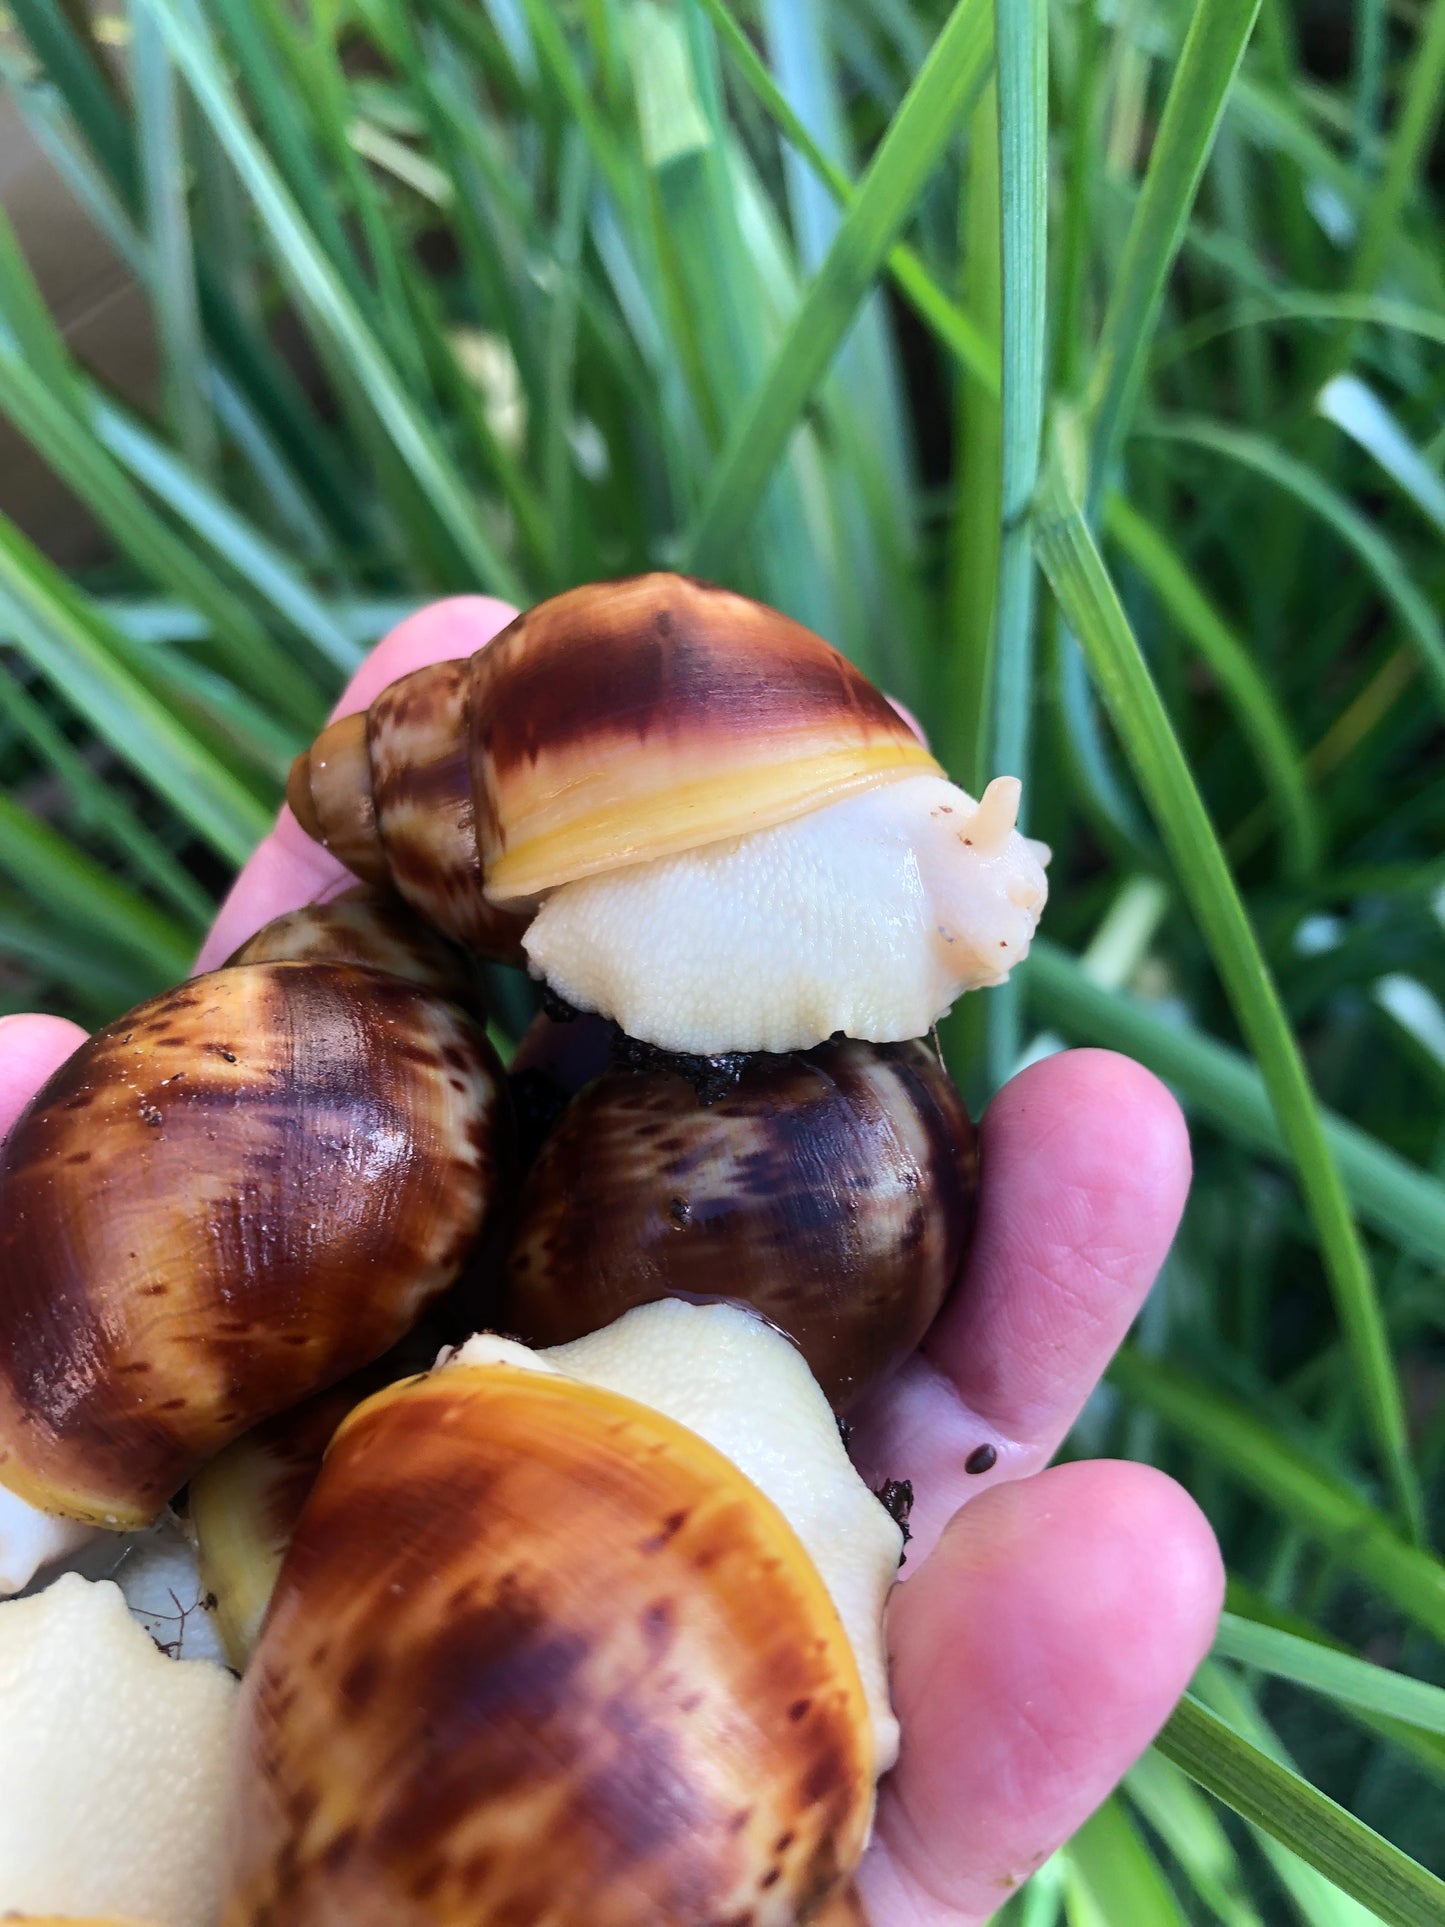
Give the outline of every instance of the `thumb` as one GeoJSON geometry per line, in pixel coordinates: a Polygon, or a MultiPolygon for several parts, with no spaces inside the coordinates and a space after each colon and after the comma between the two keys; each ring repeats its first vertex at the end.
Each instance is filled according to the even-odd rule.
{"type": "Polygon", "coordinates": [[[4,1137],[35,1093],[72,1052],[85,1040],[86,1032],[71,1021],[46,1015],[23,1014],[0,1018],[0,1141],[4,1137]]]}

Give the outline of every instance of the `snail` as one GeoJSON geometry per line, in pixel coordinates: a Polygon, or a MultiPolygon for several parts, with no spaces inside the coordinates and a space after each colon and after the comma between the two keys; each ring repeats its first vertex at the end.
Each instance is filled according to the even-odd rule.
{"type": "Polygon", "coordinates": [[[835,1408],[845,1409],[885,1377],[918,1344],[959,1272],[971,1228],[977,1162],[974,1132],[961,1098],[933,1051],[921,1042],[882,1046],[841,1039],[797,1055],[749,1057],[726,1093],[705,1103],[686,1079],[670,1069],[611,1069],[573,1097],[523,1185],[506,1273],[503,1323],[531,1344],[555,1345],[608,1323],[629,1307],[667,1295],[743,1298],[794,1339],[835,1408]]]}
{"type": "Polygon", "coordinates": [[[448,1000],[385,973],[347,964],[290,962],[224,968],[150,1000],[85,1042],[33,1100],[0,1149],[0,1591],[17,1590],[88,1528],[147,1524],[193,1471],[236,1435],[386,1352],[455,1281],[499,1216],[511,1135],[501,1068],[481,1032],[448,1000]]]}
{"type": "Polygon", "coordinates": [[[114,1918],[130,1927],[214,1927],[220,1906],[228,1759],[238,1687],[225,1668],[208,1661],[167,1659],[131,1616],[118,1587],[67,1573],[34,1597],[0,1602],[0,1919],[13,1907],[24,1917],[114,1918]]]}
{"type": "Polygon", "coordinates": [[[441,930],[486,952],[499,942],[572,1005],[614,1018],[628,1034],[673,1051],[697,1054],[805,1049],[838,1032],[881,1043],[921,1036],[964,989],[1001,982],[1025,953],[1044,901],[1046,849],[1017,834],[1018,781],[998,777],[977,802],[952,785],[907,722],[847,660],[801,625],[730,591],[674,575],[656,574],[566,591],[521,616],[469,661],[414,672],[382,693],[366,716],[335,722],[294,765],[287,796],[299,823],[360,877],[389,882],[441,930]]]}
{"type": "Polygon", "coordinates": [[[901,1534],[849,1466],[828,1407],[792,1346],[748,1312],[667,1302],[634,1310],[603,1332],[543,1356],[489,1335],[471,1341],[431,1374],[384,1390],[353,1411],[334,1438],[287,1557],[239,1703],[226,1927],[460,1927],[478,1920],[524,1919],[541,1927],[692,1927],[736,1918],[762,1926],[860,1918],[848,1883],[869,1835],[876,1779],[897,1753],[880,1643],[882,1607],[899,1555],[901,1534]]]}

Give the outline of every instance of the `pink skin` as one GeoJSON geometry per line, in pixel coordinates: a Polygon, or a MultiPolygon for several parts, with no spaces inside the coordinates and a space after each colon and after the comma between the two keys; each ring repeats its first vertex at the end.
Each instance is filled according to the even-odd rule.
{"type": "MultiPolygon", "coordinates": [[[[982,1920],[1097,1806],[1162,1725],[1212,1639],[1224,1588],[1220,1554],[1204,1517],[1183,1489],[1150,1468],[1114,1461],[1046,1466],[1139,1310],[1172,1241],[1188,1188],[1191,1157],[1183,1119],[1167,1090],[1138,1065],[1105,1051],[1077,1050],[1034,1064],[998,1094],[981,1123],[981,1215],[966,1274],[918,1356],[860,1417],[854,1446],[867,1475],[909,1476],[918,1492],[910,1557],[889,1612],[893,1690],[905,1737],[900,1764],[881,1789],[877,1833],[860,1880],[874,1927],[965,1927],[982,1920]],[[998,1454],[991,1472],[970,1475],[965,1462],[984,1443],[998,1454]]],[[[285,811],[240,875],[197,962],[211,969],[271,916],[344,888],[350,880],[285,811]]],[[[357,711],[400,673],[481,647],[513,614],[488,597],[443,601],[401,624],[361,668],[336,713],[357,711]]],[[[76,1026],[38,1015],[0,1022],[0,1133],[81,1038],[76,1026]]]]}

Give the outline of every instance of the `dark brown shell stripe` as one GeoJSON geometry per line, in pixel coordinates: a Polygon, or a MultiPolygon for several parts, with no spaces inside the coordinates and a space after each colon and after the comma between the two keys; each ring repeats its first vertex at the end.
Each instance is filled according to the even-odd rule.
{"type": "Polygon", "coordinates": [[[343,965],[289,963],[220,970],[154,999],[94,1036],[55,1074],[0,1150],[0,1480],[50,1509],[129,1524],[150,1519],[202,1460],[260,1419],[294,1404],[386,1351],[458,1274],[494,1209],[509,1131],[499,1065],[481,1033],[451,1004],[396,979],[343,965]]]}
{"type": "Polygon", "coordinates": [[[504,1368],[444,1371],[362,1409],[335,1440],[292,1546],[241,1702],[235,1872],[228,1927],[469,1927],[479,1921],[550,1926],[793,1927],[857,1860],[871,1807],[871,1744],[847,1645],[786,1522],[723,1459],[648,1409],[563,1379],[504,1368]]]}
{"type": "Polygon", "coordinates": [[[564,756],[581,784],[591,769],[647,746],[651,754],[677,753],[679,769],[686,774],[689,743],[793,736],[820,724],[859,739],[916,740],[883,695],[839,652],[802,625],[751,599],[695,578],[649,574],[580,588],[551,598],[519,617],[474,659],[476,682],[471,714],[473,780],[480,838],[487,861],[505,844],[504,811],[497,801],[513,772],[564,756]]]}
{"type": "Polygon", "coordinates": [[[975,1135],[960,1096],[928,1046],[833,1041],[806,1053],[752,1059],[728,1095],[704,1105],[686,1080],[667,1071],[610,1071],[577,1095],[546,1142],[523,1188],[508,1265],[504,1323],[532,1344],[559,1344],[605,1325],[634,1305],[666,1296],[742,1298],[795,1338],[830,1400],[844,1408],[915,1349],[959,1271],[971,1231],[976,1172],[975,1135]]]}
{"type": "Polygon", "coordinates": [[[560,743],[571,746],[623,736],[644,744],[652,738],[741,723],[791,731],[799,722],[848,714],[859,724],[890,736],[905,727],[881,693],[839,652],[801,624],[741,595],[698,579],[666,574],[647,574],[584,587],[551,598],[514,620],[486,649],[488,699],[474,717],[475,739],[501,778],[560,743]],[[759,717],[758,695],[766,690],[770,717],[759,717]]]}

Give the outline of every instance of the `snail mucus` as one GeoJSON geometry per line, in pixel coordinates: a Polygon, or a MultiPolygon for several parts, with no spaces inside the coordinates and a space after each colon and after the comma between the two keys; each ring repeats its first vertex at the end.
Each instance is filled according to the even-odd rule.
{"type": "MultiPolygon", "coordinates": [[[[904,1534],[848,1466],[835,1418],[916,1346],[964,1262],[977,1172],[972,1125],[923,1034],[962,990],[998,982],[1025,952],[1044,899],[1044,849],[1017,834],[1018,784],[998,778],[977,802],[949,784],[910,726],[839,654],[777,613],[711,586],[661,574],[569,592],[525,614],[476,657],[408,675],[299,758],[287,795],[299,821],[361,879],[476,956],[525,965],[572,1022],[537,1031],[517,1061],[563,1097],[514,1209],[502,1197],[511,1131],[499,1068],[467,1016],[469,972],[445,949],[416,964],[414,924],[364,893],[278,921],[230,961],[93,1038],[41,1093],[0,1153],[0,1312],[29,1328],[0,1381],[0,1546],[14,1586],[83,1527],[137,1523],[198,1469],[196,1527],[242,1573],[227,1638],[243,1677],[227,1799],[223,1927],[428,1927],[494,1917],[548,1923],[861,1921],[852,1879],[896,1744],[880,1629],[904,1534]],[[476,1316],[528,1341],[481,1337],[351,1409],[346,1390],[321,1401],[279,1526],[267,1449],[237,1435],[377,1359],[449,1288],[504,1215],[514,1219],[501,1304],[472,1300],[476,1316]],[[408,1140],[395,1172],[380,1148],[408,1140]]],[[[213,1927],[181,1911],[156,1927],[213,1927]]]]}

